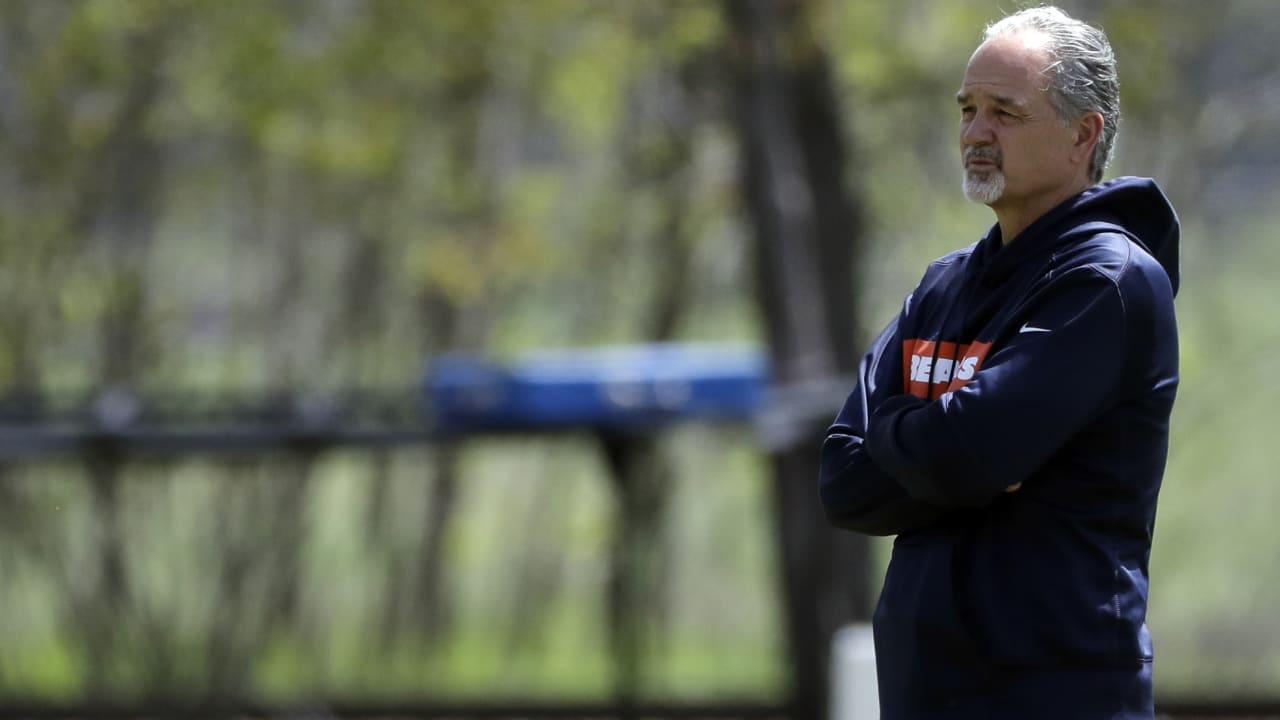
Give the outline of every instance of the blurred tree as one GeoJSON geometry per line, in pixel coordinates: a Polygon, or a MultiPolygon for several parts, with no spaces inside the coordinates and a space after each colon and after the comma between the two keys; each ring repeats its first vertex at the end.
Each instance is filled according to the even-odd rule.
{"type": "MultiPolygon", "coordinates": [[[[814,35],[812,2],[729,1],[724,5],[732,33],[738,97],[736,120],[741,139],[743,198],[753,225],[759,302],[769,340],[773,380],[784,393],[790,387],[849,375],[856,367],[853,269],[864,235],[859,209],[844,178],[848,150],[827,56],[814,35]]],[[[813,494],[817,468],[816,444],[831,416],[825,415],[795,419],[809,425],[773,451],[775,516],[786,609],[793,699],[798,717],[826,716],[828,643],[836,630],[850,621],[869,619],[871,593],[868,539],[830,529],[813,494]]]]}
{"type": "MultiPolygon", "coordinates": [[[[8,117],[6,154],[12,161],[10,180],[32,204],[6,208],[3,223],[22,234],[22,227],[33,222],[45,230],[22,243],[2,243],[8,251],[37,256],[53,253],[40,276],[47,280],[67,258],[80,254],[95,258],[108,270],[94,288],[101,309],[97,316],[98,366],[87,374],[98,387],[131,386],[143,378],[151,341],[145,321],[147,302],[144,275],[155,225],[162,151],[148,124],[162,86],[159,72],[180,7],[135,6],[113,16],[106,7],[65,6],[52,9],[12,4],[5,7],[18,65],[27,71],[9,91],[20,100],[8,117]]],[[[117,655],[124,636],[119,620],[136,608],[125,551],[126,512],[121,504],[121,457],[105,449],[86,458],[93,512],[90,517],[97,555],[95,572],[68,585],[72,590],[63,598],[64,621],[82,645],[86,660],[86,688],[98,694],[116,680],[117,655]]],[[[7,388],[20,394],[48,385],[47,377],[31,373],[37,362],[28,333],[47,332],[47,326],[31,322],[30,302],[48,302],[48,293],[31,292],[5,309],[16,355],[8,364],[16,371],[7,388]]]]}
{"type": "MultiPolygon", "coordinates": [[[[618,184],[624,197],[616,224],[607,230],[620,253],[629,241],[646,246],[645,261],[651,269],[644,300],[636,305],[635,334],[639,341],[658,343],[674,341],[689,310],[695,267],[692,255],[697,242],[690,204],[695,197],[695,160],[691,141],[710,120],[709,94],[702,84],[715,75],[706,66],[715,56],[694,52],[664,39],[689,17],[677,7],[628,9],[628,24],[635,28],[625,99],[626,109],[616,127],[615,148],[620,159],[618,184]]],[[[667,520],[672,491],[672,464],[661,436],[610,432],[600,439],[617,500],[616,528],[610,553],[609,620],[615,675],[615,695],[625,703],[634,703],[644,691],[644,660],[657,656],[655,641],[660,641],[667,621],[667,520]]],[[[624,270],[634,276],[637,267],[624,270]]]]}

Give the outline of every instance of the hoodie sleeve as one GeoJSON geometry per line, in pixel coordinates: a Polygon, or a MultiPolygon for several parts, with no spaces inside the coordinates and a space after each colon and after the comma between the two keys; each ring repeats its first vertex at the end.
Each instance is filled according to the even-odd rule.
{"type": "Polygon", "coordinates": [[[873,462],[867,452],[865,437],[870,411],[880,402],[901,392],[902,344],[898,327],[900,321],[895,319],[880,335],[859,366],[859,380],[827,434],[822,447],[819,487],[823,507],[830,522],[837,527],[872,535],[892,535],[929,524],[943,512],[940,508],[910,496],[906,489],[873,462]]]}
{"type": "Polygon", "coordinates": [[[991,502],[1010,486],[1026,479],[1108,404],[1124,368],[1126,309],[1116,281],[1088,265],[1065,273],[1030,298],[1011,339],[997,349],[969,383],[929,401],[901,393],[880,404],[871,415],[864,448],[874,462],[916,498],[945,507],[981,507],[991,502]]]}

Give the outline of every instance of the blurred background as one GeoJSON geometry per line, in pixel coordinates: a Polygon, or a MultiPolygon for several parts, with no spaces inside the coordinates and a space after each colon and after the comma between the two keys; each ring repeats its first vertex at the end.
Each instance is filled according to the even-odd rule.
{"type": "MultiPolygon", "coordinates": [[[[817,716],[825,697],[826,645],[834,628],[870,614],[888,545],[826,531],[815,493],[817,448],[861,353],[934,257],[979,239],[993,218],[961,195],[953,93],[984,25],[1016,7],[996,0],[652,0],[3,0],[0,20],[0,705],[180,701],[733,702],[790,708],[795,717],[817,716]],[[778,402],[767,419],[442,435],[433,423],[423,379],[446,353],[509,364],[547,348],[590,348],[656,342],[728,343],[761,349],[778,402]]],[[[1280,700],[1280,595],[1277,466],[1280,222],[1280,5],[1268,0],[1062,0],[1063,9],[1106,28],[1119,58],[1124,118],[1110,175],[1149,175],[1160,181],[1183,219],[1182,380],[1151,562],[1158,701],[1280,700]]]]}

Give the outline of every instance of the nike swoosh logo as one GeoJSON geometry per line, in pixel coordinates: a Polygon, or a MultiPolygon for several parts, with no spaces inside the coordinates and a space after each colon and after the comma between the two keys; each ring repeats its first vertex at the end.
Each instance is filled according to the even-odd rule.
{"type": "Polygon", "coordinates": [[[1020,328],[1019,333],[1050,332],[1050,330],[1045,328],[1038,327],[1032,326],[1028,324],[1025,324],[1020,328]]]}

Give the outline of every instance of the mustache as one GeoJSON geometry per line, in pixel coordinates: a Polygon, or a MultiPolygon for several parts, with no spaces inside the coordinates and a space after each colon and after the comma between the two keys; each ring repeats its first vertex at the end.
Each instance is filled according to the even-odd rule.
{"type": "Polygon", "coordinates": [[[972,158],[980,158],[992,161],[999,167],[1002,166],[1002,155],[998,149],[988,146],[971,146],[965,150],[963,157],[966,166],[972,158]]]}

